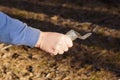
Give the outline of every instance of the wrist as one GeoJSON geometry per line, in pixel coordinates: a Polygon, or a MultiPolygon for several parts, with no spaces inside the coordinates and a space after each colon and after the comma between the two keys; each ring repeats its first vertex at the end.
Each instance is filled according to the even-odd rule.
{"type": "Polygon", "coordinates": [[[40,44],[42,40],[42,38],[44,34],[43,30],[42,32],[41,30],[40,33],[37,43],[36,42],[35,47],[40,48],[40,44]]]}

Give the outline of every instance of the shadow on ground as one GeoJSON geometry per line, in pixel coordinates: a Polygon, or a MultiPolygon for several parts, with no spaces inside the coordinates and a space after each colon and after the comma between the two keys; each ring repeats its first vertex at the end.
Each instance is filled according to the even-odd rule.
{"type": "MultiPolygon", "coordinates": [[[[119,25],[120,27],[119,21],[120,23],[120,15],[116,15],[106,12],[97,11],[91,10],[92,11],[86,10],[85,11],[82,7],[84,7],[84,6],[88,8],[88,9],[90,8],[92,9],[94,7],[98,7],[102,6],[103,4],[101,5],[99,2],[95,1],[99,4],[98,5],[94,3],[96,2],[94,1],[87,1],[90,2],[85,4],[86,1],[79,1],[78,3],[81,3],[82,4],[81,8],[78,10],[77,10],[70,8],[64,7],[61,5],[69,2],[67,1],[59,1],[63,3],[59,4],[61,3],[57,4],[53,3],[54,6],[50,5],[45,5],[40,2],[48,3],[50,2],[38,1],[37,3],[37,0],[35,1],[19,0],[11,0],[7,1],[5,0],[1,0],[0,2],[0,6],[1,5],[7,6],[12,8],[13,7],[24,10],[31,11],[39,13],[45,13],[45,14],[53,16],[54,15],[58,15],[68,19],[73,19],[77,21],[86,22],[90,22],[101,25],[102,26],[103,26],[114,29],[120,29],[119,25]],[[91,3],[92,4],[95,4],[93,5],[92,6],[91,8],[91,3]]],[[[103,8],[107,9],[111,8],[109,7],[105,5],[106,6],[103,6],[103,8]]],[[[78,5],[80,5],[76,3],[78,2],[76,1],[77,2],[73,2],[73,4],[78,5]]],[[[119,9],[120,7],[120,6],[116,7],[115,8],[115,9],[119,9]]],[[[112,10],[112,7],[110,12],[112,12],[113,8],[112,10]]],[[[116,2],[113,2],[117,4],[117,0],[116,2]]],[[[119,11],[118,12],[119,14],[119,11]]]]}

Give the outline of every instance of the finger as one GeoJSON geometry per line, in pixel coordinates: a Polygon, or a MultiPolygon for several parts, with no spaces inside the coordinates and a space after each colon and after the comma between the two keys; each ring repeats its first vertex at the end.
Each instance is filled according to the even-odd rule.
{"type": "Polygon", "coordinates": [[[61,45],[58,46],[60,46],[59,49],[64,51],[68,51],[68,47],[65,41],[63,41],[61,45]]]}
{"type": "Polygon", "coordinates": [[[64,42],[64,43],[62,47],[62,50],[66,52],[67,50],[68,52],[68,47],[65,41],[64,42]]]}
{"type": "Polygon", "coordinates": [[[57,55],[57,51],[54,50],[56,49],[50,49],[49,52],[51,55],[57,55]]]}
{"type": "Polygon", "coordinates": [[[73,43],[71,39],[67,36],[65,36],[65,41],[68,47],[72,47],[73,45],[73,43]]]}
{"type": "Polygon", "coordinates": [[[63,51],[66,52],[68,51],[68,47],[63,51]]]}
{"type": "Polygon", "coordinates": [[[63,47],[62,49],[63,46],[58,45],[55,50],[56,50],[57,54],[63,54],[64,52],[63,47]]]}
{"type": "Polygon", "coordinates": [[[59,54],[63,54],[65,52],[63,50],[59,50],[58,53],[59,54]]]}

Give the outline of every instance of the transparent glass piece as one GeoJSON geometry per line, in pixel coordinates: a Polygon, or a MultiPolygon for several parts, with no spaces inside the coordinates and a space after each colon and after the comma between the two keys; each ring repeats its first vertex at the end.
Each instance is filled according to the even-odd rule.
{"type": "Polygon", "coordinates": [[[74,40],[78,38],[84,40],[93,34],[91,33],[86,33],[86,34],[82,36],[77,32],[73,30],[71,30],[67,32],[66,35],[72,40],[74,40]]]}

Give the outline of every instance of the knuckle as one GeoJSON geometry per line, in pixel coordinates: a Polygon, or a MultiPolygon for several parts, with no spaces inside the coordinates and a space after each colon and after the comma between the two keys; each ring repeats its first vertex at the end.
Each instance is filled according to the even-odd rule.
{"type": "Polygon", "coordinates": [[[66,48],[65,51],[68,51],[68,48],[66,48]]]}
{"type": "Polygon", "coordinates": [[[59,54],[63,54],[65,52],[63,51],[59,51],[59,54]]]}

